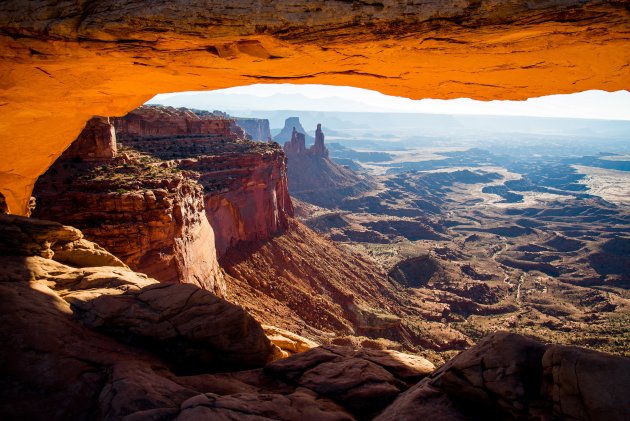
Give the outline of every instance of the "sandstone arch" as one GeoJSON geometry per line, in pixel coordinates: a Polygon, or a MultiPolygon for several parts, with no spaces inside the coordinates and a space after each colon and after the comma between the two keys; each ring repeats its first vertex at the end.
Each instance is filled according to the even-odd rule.
{"type": "Polygon", "coordinates": [[[14,0],[0,3],[0,131],[1,135],[0,188],[12,213],[25,214],[33,183],[79,133],[86,120],[93,115],[122,115],[159,92],[214,89],[263,82],[317,83],[355,86],[411,98],[438,98],[515,99],[595,89],[614,91],[630,86],[630,1],[564,0],[533,1],[521,0],[454,0],[418,2],[395,0],[371,1],[308,1],[304,0],[206,1],[136,1],[126,0],[80,1],[62,7],[54,0],[14,0]]]}

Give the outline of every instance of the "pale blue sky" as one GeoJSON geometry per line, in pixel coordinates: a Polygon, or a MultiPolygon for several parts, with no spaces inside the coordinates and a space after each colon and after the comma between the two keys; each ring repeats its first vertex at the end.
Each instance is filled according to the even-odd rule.
{"type": "Polygon", "coordinates": [[[450,100],[438,100],[430,99],[418,100],[384,95],[378,92],[357,88],[319,85],[264,84],[252,85],[205,92],[184,92],[156,95],[149,103],[215,110],[302,110],[325,111],[390,112],[406,112],[450,114],[515,115],[547,117],[561,117],[630,120],[630,92],[626,91],[609,92],[599,91],[588,91],[567,95],[555,95],[529,99],[525,101],[477,101],[466,98],[450,100]]]}

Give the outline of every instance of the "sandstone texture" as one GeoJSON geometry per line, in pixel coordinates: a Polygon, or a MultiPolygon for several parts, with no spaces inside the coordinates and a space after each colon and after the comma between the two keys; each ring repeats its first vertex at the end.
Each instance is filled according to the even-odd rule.
{"type": "Polygon", "coordinates": [[[417,419],[418,414],[425,414],[447,420],[484,419],[570,419],[619,420],[626,419],[630,413],[630,406],[619,402],[630,381],[630,359],[578,348],[558,345],[546,345],[524,336],[499,331],[485,338],[476,345],[460,354],[406,392],[376,418],[380,421],[417,419]]]}
{"type": "MultiPolygon", "coordinates": [[[[83,264],[69,265],[54,260],[58,250],[69,250],[83,240],[79,230],[56,223],[14,216],[0,216],[1,273],[0,278],[0,334],[3,344],[0,354],[0,413],[4,419],[46,420],[131,419],[210,419],[352,420],[370,410],[380,409],[399,391],[407,389],[412,380],[425,377],[434,367],[420,357],[382,351],[363,352],[345,348],[316,348],[294,355],[296,359],[280,365],[268,364],[277,354],[261,326],[242,309],[192,285],[164,284],[130,270],[107,252],[90,242],[93,260],[85,260],[85,251],[72,260],[83,264]],[[336,378],[343,372],[356,373],[350,382],[336,378]],[[211,373],[245,368],[254,370],[220,374],[211,373]],[[22,249],[14,249],[15,244],[23,244],[22,249]]],[[[306,346],[307,342],[292,334],[275,329],[276,334],[283,333],[306,346]]]]}
{"type": "MultiPolygon", "coordinates": [[[[630,384],[630,360],[574,347],[546,345],[523,336],[501,332],[488,336],[435,371],[433,364],[421,357],[389,350],[359,349],[336,346],[318,346],[284,359],[276,360],[278,353],[260,326],[242,309],[192,285],[165,285],[125,267],[110,254],[82,238],[81,231],[57,223],[7,215],[0,217],[0,267],[0,335],[3,345],[0,351],[0,413],[4,419],[47,420],[241,419],[308,420],[403,420],[424,417],[435,419],[590,419],[623,420],[629,417],[625,394],[630,384]],[[71,254],[73,249],[82,250],[71,265],[54,260],[58,250],[71,254]],[[225,372],[246,367],[251,370],[225,372]],[[83,259],[92,252],[92,260],[83,259]]],[[[267,327],[278,335],[286,332],[267,327]]]]}
{"type": "Polygon", "coordinates": [[[35,213],[36,217],[52,219],[81,228],[88,239],[101,244],[133,269],[167,283],[191,283],[222,295],[225,291],[223,276],[217,262],[213,232],[204,213],[204,194],[195,174],[182,172],[162,164],[149,156],[128,152],[116,158],[101,154],[99,144],[93,142],[94,123],[88,123],[85,131],[69,149],[38,182],[35,191],[38,203],[35,213]]]}
{"type": "Polygon", "coordinates": [[[244,132],[236,126],[234,120],[208,113],[157,106],[143,106],[114,123],[120,128],[117,133],[120,143],[130,148],[166,161],[176,168],[197,173],[199,177],[198,181],[204,189],[205,213],[214,231],[217,254],[221,257],[229,247],[244,241],[264,240],[286,229],[288,218],[294,214],[287,187],[286,168],[286,158],[277,144],[270,144],[246,140],[244,132]],[[197,130],[191,134],[185,130],[196,117],[203,122],[203,130],[197,130]],[[168,133],[155,134],[154,125],[168,125],[168,133]],[[159,123],[158,115],[167,114],[166,123],[159,123]],[[146,130],[138,130],[134,127],[146,127],[146,130]]]}
{"type": "Polygon", "coordinates": [[[116,137],[114,127],[109,118],[105,117],[94,117],[89,120],[79,136],[62,155],[66,159],[76,159],[89,161],[94,160],[104,160],[116,157],[117,151],[116,137]]]}
{"type": "Polygon", "coordinates": [[[517,99],[597,89],[612,91],[628,88],[630,54],[628,1],[574,0],[529,1],[455,0],[410,3],[406,1],[370,2],[325,1],[257,2],[192,2],[181,0],[161,4],[119,0],[70,4],[41,0],[5,0],[0,7],[2,94],[3,160],[0,164],[0,188],[12,213],[26,214],[31,191],[36,180],[69,145],[92,115],[122,115],[149,100],[155,93],[215,89],[255,83],[313,83],[360,87],[412,99],[433,98],[517,99]]]}

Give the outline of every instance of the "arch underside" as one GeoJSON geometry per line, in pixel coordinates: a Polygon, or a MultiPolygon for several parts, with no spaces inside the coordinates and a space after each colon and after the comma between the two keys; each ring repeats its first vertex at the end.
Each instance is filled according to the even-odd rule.
{"type": "Polygon", "coordinates": [[[519,100],[545,95],[597,89],[612,91],[630,88],[630,1],[546,1],[536,5],[524,0],[500,1],[439,1],[410,5],[408,1],[362,2],[332,1],[230,2],[201,2],[191,5],[182,0],[155,6],[155,2],[105,1],[60,9],[51,1],[6,1],[0,7],[0,132],[3,140],[0,164],[0,189],[12,213],[25,214],[34,182],[72,142],[92,115],[123,115],[158,93],[195,90],[209,90],[256,83],[311,83],[354,86],[414,99],[467,97],[480,100],[507,99],[519,100]]]}

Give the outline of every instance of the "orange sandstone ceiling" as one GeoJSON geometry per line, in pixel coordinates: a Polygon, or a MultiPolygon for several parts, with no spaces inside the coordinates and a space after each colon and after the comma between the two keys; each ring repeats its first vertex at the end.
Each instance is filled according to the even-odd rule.
{"type": "Polygon", "coordinates": [[[91,115],[122,115],[160,92],[215,89],[255,83],[312,83],[355,86],[415,99],[426,98],[524,99],[530,97],[595,89],[612,91],[630,88],[630,1],[526,0],[329,1],[211,0],[112,0],[59,2],[54,0],[5,0],[0,5],[0,189],[12,213],[25,214],[34,182],[78,134],[91,115]]]}

